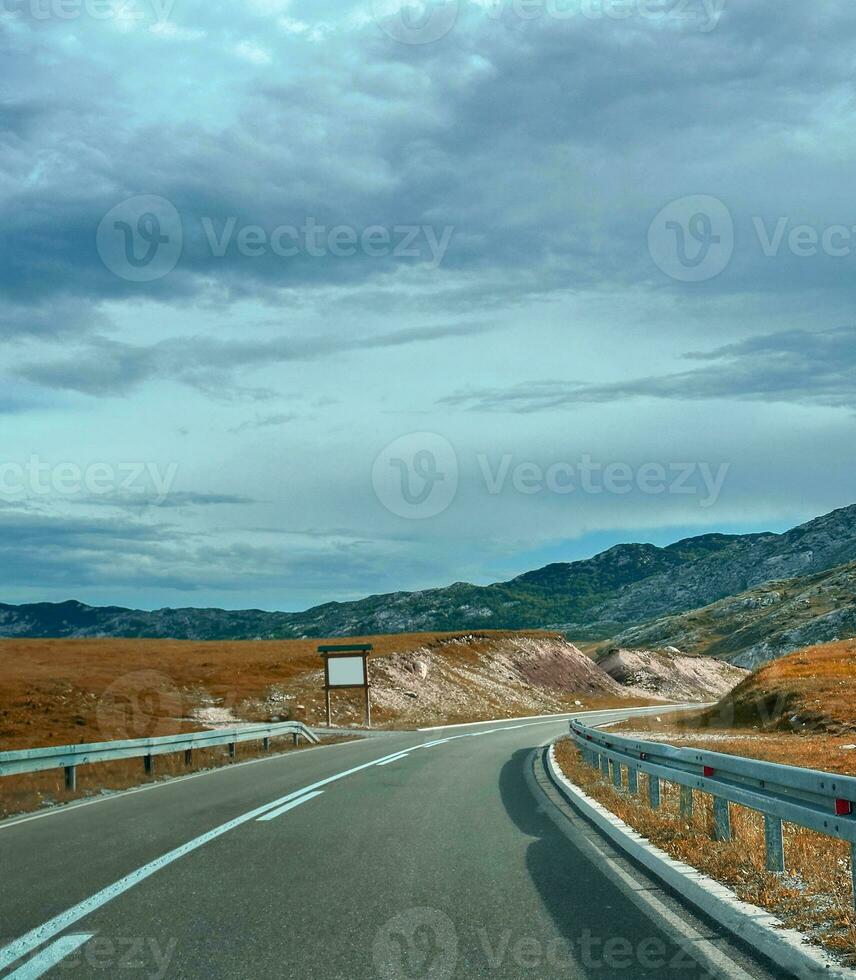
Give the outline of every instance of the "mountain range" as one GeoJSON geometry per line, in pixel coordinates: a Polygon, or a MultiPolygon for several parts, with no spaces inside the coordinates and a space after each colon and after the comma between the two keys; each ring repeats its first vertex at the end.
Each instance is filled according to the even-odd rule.
{"type": "Polygon", "coordinates": [[[480,586],[459,582],[443,588],[371,596],[357,601],[327,603],[299,613],[189,608],[143,611],[117,607],[93,607],[77,602],[0,605],[0,636],[34,637],[97,636],[152,637],[202,640],[349,636],[429,630],[512,629],[544,628],[564,631],[573,642],[632,645],[666,643],[750,666],[783,654],[799,644],[856,635],[856,508],[854,504],[783,533],[707,534],[660,547],[649,544],[621,544],[589,559],[568,563],[554,563],[502,583],[480,586]],[[775,615],[767,624],[757,610],[775,615]]]}

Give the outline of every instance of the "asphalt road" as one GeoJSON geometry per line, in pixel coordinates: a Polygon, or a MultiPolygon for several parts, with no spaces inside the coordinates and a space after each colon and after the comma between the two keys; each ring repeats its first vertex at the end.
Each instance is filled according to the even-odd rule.
{"type": "Polygon", "coordinates": [[[26,980],[48,973],[51,977],[248,978],[443,980],[450,978],[703,978],[770,978],[772,974],[609,849],[581,818],[567,815],[539,788],[538,747],[567,728],[565,720],[538,720],[405,734],[316,748],[217,770],[37,817],[0,823],[0,976],[26,980]]]}

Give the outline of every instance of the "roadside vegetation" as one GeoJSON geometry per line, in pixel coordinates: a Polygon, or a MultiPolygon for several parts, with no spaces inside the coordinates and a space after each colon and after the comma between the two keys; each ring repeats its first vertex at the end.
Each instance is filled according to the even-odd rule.
{"type": "MultiPolygon", "coordinates": [[[[639,797],[617,791],[595,771],[583,763],[577,749],[567,740],[557,746],[557,758],[567,777],[663,850],[733,888],[740,898],[767,909],[818,944],[845,955],[850,965],[856,965],[856,919],[854,915],[850,845],[792,825],[784,824],[786,874],[778,877],[764,868],[764,831],[762,815],[732,804],[733,842],[721,843],[711,840],[712,817],[710,796],[696,792],[696,809],[690,822],[680,816],[678,787],[664,782],[661,809],[651,810],[646,803],[645,776],[641,777],[639,797]]],[[[611,728],[617,732],[679,745],[856,776],[856,640],[847,640],[804,649],[768,664],[744,680],[714,707],[692,712],[627,721],[611,728]]]]}
{"type": "Polygon", "coordinates": [[[799,930],[813,943],[842,956],[850,966],[856,966],[856,916],[853,911],[849,844],[785,823],[784,828],[786,875],[780,876],[765,870],[763,816],[743,807],[731,804],[732,842],[712,841],[713,819],[711,797],[696,792],[693,816],[689,821],[681,816],[678,786],[661,781],[661,807],[655,811],[648,807],[646,777],[640,774],[639,795],[633,796],[625,790],[620,792],[583,761],[577,748],[567,739],[556,744],[557,763],[571,781],[662,850],[733,889],[740,899],[768,910],[780,918],[786,926],[799,930]]]}
{"type": "MultiPolygon", "coordinates": [[[[324,640],[206,642],[109,638],[101,639],[8,639],[0,641],[0,751],[158,736],[250,723],[295,720],[311,725],[323,724],[325,716],[322,663],[316,649],[324,640]]],[[[375,646],[370,660],[374,726],[404,728],[612,706],[650,703],[650,699],[630,695],[559,634],[533,631],[520,633],[487,631],[479,633],[420,633],[347,638],[347,642],[369,642],[375,646]]],[[[0,778],[0,817],[173,775],[230,763],[225,747],[194,752],[193,765],[185,769],[183,756],[157,756],[155,777],[145,777],[141,758],[79,767],[77,792],[66,792],[62,770],[0,778]]],[[[361,691],[334,692],[334,725],[362,725],[363,704],[361,691]]],[[[238,746],[238,761],[260,755],[256,742],[238,746]]],[[[289,749],[287,738],[273,744],[276,751],[289,749]]]]}
{"type": "Polygon", "coordinates": [[[808,648],[767,664],[748,677],[713,707],[705,710],[622,723],[617,729],[623,732],[636,731],[639,736],[673,741],[677,744],[856,776],[856,640],[847,640],[808,648]]]}

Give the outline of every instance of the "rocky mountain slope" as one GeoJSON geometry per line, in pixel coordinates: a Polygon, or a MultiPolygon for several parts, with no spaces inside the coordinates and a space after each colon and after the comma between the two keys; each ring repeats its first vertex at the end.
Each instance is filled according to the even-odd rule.
{"type": "MultiPolygon", "coordinates": [[[[378,595],[351,602],[325,604],[301,613],[264,612],[259,610],[167,609],[148,612],[113,607],[94,608],[75,602],[18,606],[0,605],[0,636],[108,636],[213,639],[314,637],[443,630],[557,628],[577,640],[600,641],[654,620],[679,615],[785,578],[807,579],[856,560],[856,506],[850,506],[782,534],[723,535],[711,534],[681,541],[664,548],[643,544],[620,545],[585,561],[552,564],[506,582],[482,587],[464,583],[419,592],[378,595]]],[[[653,645],[641,638],[632,645],[653,645]]],[[[845,613],[841,631],[851,621],[845,613]]],[[[841,606],[827,611],[835,615],[841,606]]]]}
{"type": "Polygon", "coordinates": [[[672,647],[653,651],[620,649],[609,651],[597,661],[598,667],[624,687],[677,701],[703,700],[714,701],[724,696],[747,677],[748,671],[711,657],[687,656],[672,647]]]}
{"type": "Polygon", "coordinates": [[[672,645],[692,653],[713,656],[743,667],[753,668],[803,647],[856,636],[856,562],[808,576],[770,582],[687,613],[665,617],[620,632],[604,648],[614,646],[642,647],[672,645]]]}

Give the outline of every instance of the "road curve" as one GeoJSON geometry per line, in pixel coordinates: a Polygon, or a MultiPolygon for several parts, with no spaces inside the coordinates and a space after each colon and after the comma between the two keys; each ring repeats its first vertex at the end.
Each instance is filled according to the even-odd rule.
{"type": "MultiPolygon", "coordinates": [[[[42,815],[0,824],[0,976],[28,980],[38,977],[258,978],[436,980],[455,978],[698,978],[714,976],[768,980],[773,975],[599,842],[584,820],[560,812],[532,778],[537,747],[568,729],[565,719],[542,719],[409,733],[317,748],[225,768],[42,815]]],[[[588,716],[603,719],[626,716],[625,709],[588,716]]]]}

